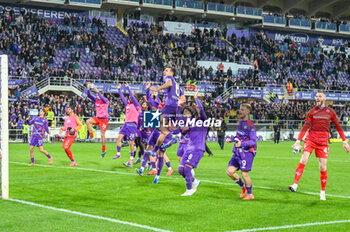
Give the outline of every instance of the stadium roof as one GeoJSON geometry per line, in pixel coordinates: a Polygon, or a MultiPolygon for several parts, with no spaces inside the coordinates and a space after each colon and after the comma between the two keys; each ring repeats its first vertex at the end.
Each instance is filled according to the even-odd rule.
{"type": "Polygon", "coordinates": [[[227,4],[232,4],[245,6],[249,7],[262,8],[266,11],[274,12],[279,13],[289,13],[293,15],[302,15],[310,17],[313,16],[317,18],[325,18],[345,20],[350,20],[350,0],[235,0],[217,1],[213,0],[212,2],[223,2],[227,4]]]}

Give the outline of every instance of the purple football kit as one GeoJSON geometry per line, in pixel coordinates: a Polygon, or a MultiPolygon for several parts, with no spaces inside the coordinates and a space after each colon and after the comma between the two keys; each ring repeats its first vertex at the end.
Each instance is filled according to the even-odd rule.
{"type": "Polygon", "coordinates": [[[33,129],[32,134],[29,145],[31,146],[35,146],[39,147],[43,146],[43,139],[45,135],[45,130],[48,134],[49,133],[48,122],[45,118],[41,117],[36,117],[27,124],[32,125],[33,125],[33,129]]]}
{"type": "Polygon", "coordinates": [[[178,100],[180,95],[180,89],[173,76],[165,76],[163,79],[164,83],[170,81],[172,82],[172,86],[166,89],[164,89],[165,103],[163,108],[161,112],[163,116],[167,119],[172,118],[176,117],[175,116],[177,105],[178,100]]]}
{"type": "Polygon", "coordinates": [[[232,166],[242,170],[243,171],[250,171],[252,168],[253,160],[256,154],[257,147],[257,143],[256,128],[253,123],[249,120],[246,121],[240,120],[237,128],[237,132],[236,136],[231,138],[232,143],[236,137],[237,138],[241,141],[241,147],[237,148],[234,146],[232,151],[233,155],[229,162],[228,166],[232,166]]]}
{"type": "Polygon", "coordinates": [[[184,128],[180,127],[178,128],[171,133],[174,134],[181,134],[180,140],[177,152],[177,156],[180,157],[182,157],[186,150],[189,140],[189,130],[188,128],[184,128]]]}

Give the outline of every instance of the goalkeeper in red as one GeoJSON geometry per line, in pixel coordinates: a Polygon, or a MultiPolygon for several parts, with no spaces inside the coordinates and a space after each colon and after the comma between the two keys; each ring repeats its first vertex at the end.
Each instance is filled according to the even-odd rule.
{"type": "Polygon", "coordinates": [[[313,150],[315,150],[316,157],[319,159],[320,177],[321,181],[321,185],[320,200],[326,200],[325,188],[327,183],[327,163],[328,153],[329,149],[328,144],[330,121],[332,121],[335,125],[337,130],[343,141],[343,147],[346,152],[349,152],[350,148],[345,136],[342,128],[337,118],[336,114],[334,110],[325,105],[326,95],[322,92],[318,92],[316,96],[316,106],[309,111],[306,117],[304,126],[303,127],[296,142],[293,146],[294,149],[299,150],[301,147],[300,142],[304,137],[307,132],[308,132],[304,142],[304,150],[299,164],[296,170],[294,184],[288,187],[291,192],[296,192],[299,181],[303,173],[304,168],[313,150]]]}

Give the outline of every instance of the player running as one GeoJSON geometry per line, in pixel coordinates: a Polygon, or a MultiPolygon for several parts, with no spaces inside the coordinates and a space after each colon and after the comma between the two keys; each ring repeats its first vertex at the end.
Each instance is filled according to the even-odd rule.
{"type": "Polygon", "coordinates": [[[237,127],[237,131],[236,136],[226,140],[226,143],[235,142],[235,144],[232,151],[233,155],[228,165],[227,171],[227,175],[239,185],[242,189],[240,197],[244,200],[250,200],[254,199],[252,191],[252,182],[250,178],[249,173],[251,171],[254,157],[255,157],[257,148],[257,143],[256,128],[253,123],[249,119],[249,115],[251,111],[251,106],[248,104],[241,104],[239,112],[240,121],[237,127]],[[240,168],[244,183],[241,179],[237,173],[236,173],[240,168]]]}
{"type": "Polygon", "coordinates": [[[29,166],[33,166],[35,165],[34,154],[34,150],[35,146],[39,147],[39,151],[48,157],[51,165],[53,163],[53,159],[46,150],[43,149],[43,144],[44,144],[43,140],[45,136],[45,130],[47,134],[48,132],[49,134],[48,122],[45,117],[46,113],[44,109],[40,109],[39,113],[39,117],[36,117],[27,124],[32,125],[33,125],[33,129],[31,139],[29,144],[30,148],[31,164],[29,164],[29,166]]]}
{"type": "Polygon", "coordinates": [[[329,149],[328,143],[330,122],[331,121],[334,123],[337,130],[343,141],[343,147],[346,152],[350,152],[350,147],[346,140],[343,130],[337,118],[336,114],[334,110],[325,105],[326,99],[326,95],[322,92],[318,92],[316,95],[316,106],[309,111],[306,117],[304,125],[300,133],[296,142],[293,146],[294,150],[300,151],[301,147],[300,143],[308,130],[308,133],[305,139],[304,146],[304,150],[299,164],[296,170],[294,184],[288,187],[291,192],[296,192],[298,185],[300,179],[303,173],[304,168],[313,150],[315,150],[315,154],[318,159],[319,157],[319,164],[321,185],[320,200],[326,200],[325,190],[327,182],[327,161],[329,149]]]}
{"type": "Polygon", "coordinates": [[[109,101],[106,97],[103,96],[103,92],[98,91],[98,90],[94,84],[93,87],[97,95],[96,97],[92,95],[90,89],[92,87],[89,81],[87,84],[88,91],[87,89],[87,96],[95,103],[96,113],[96,117],[91,118],[87,120],[87,125],[89,132],[90,138],[93,138],[93,130],[92,125],[99,125],[99,126],[101,133],[102,145],[102,149],[101,158],[105,158],[104,157],[106,153],[106,136],[105,138],[106,131],[108,127],[109,117],[108,111],[109,101]]]}
{"type": "Polygon", "coordinates": [[[77,132],[81,127],[82,125],[80,121],[78,116],[76,115],[71,107],[67,106],[66,111],[68,115],[65,120],[64,127],[60,131],[65,132],[65,138],[63,142],[62,148],[66,150],[65,151],[71,162],[70,166],[72,167],[77,166],[77,164],[74,159],[72,153],[70,149],[71,145],[74,143],[75,139],[77,136],[77,132]]]}
{"type": "Polygon", "coordinates": [[[126,88],[129,94],[129,97],[130,101],[128,102],[124,96],[121,89],[121,84],[118,84],[118,92],[121,98],[121,99],[126,107],[125,120],[125,122],[121,130],[120,130],[117,142],[117,153],[113,159],[116,159],[121,158],[121,152],[120,154],[122,143],[122,142],[125,136],[128,141],[129,141],[130,149],[130,158],[128,162],[123,164],[126,166],[132,166],[133,160],[134,162],[135,152],[135,137],[137,133],[137,130],[138,118],[141,111],[141,108],[139,103],[135,97],[127,83],[125,83],[126,88]],[[130,164],[128,165],[125,164],[130,164]]]}
{"type": "MultiPolygon", "coordinates": [[[[180,162],[178,172],[185,178],[187,187],[186,192],[180,196],[190,196],[194,194],[201,182],[193,177],[193,168],[197,168],[198,164],[203,156],[205,151],[205,146],[207,127],[202,123],[198,123],[198,121],[204,122],[207,118],[202,105],[198,98],[198,90],[194,97],[196,103],[199,110],[199,117],[197,117],[195,121],[194,126],[189,128],[189,141],[185,152],[180,162]],[[203,124],[200,126],[197,124],[203,124]]],[[[181,111],[181,107],[185,101],[186,98],[180,97],[178,103],[176,111],[176,115],[180,115],[182,110],[181,111]]],[[[186,124],[189,118],[183,118],[183,119],[186,124]]],[[[179,117],[176,118],[179,120],[179,117]]],[[[192,115],[195,116],[195,114],[192,115]]]]}

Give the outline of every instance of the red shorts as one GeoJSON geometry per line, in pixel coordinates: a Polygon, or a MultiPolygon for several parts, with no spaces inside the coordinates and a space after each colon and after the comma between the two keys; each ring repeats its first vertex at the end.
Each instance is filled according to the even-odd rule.
{"type": "Polygon", "coordinates": [[[328,158],[329,146],[327,145],[319,145],[309,140],[304,142],[304,151],[309,152],[311,154],[315,149],[315,154],[317,158],[328,158]]]}
{"type": "Polygon", "coordinates": [[[108,119],[107,117],[106,119],[94,117],[92,118],[95,122],[94,125],[99,125],[100,130],[104,132],[107,130],[109,120],[108,119]]]}
{"type": "Polygon", "coordinates": [[[76,137],[74,136],[66,136],[63,142],[62,148],[66,149],[67,148],[69,149],[74,142],[76,137]]]}

